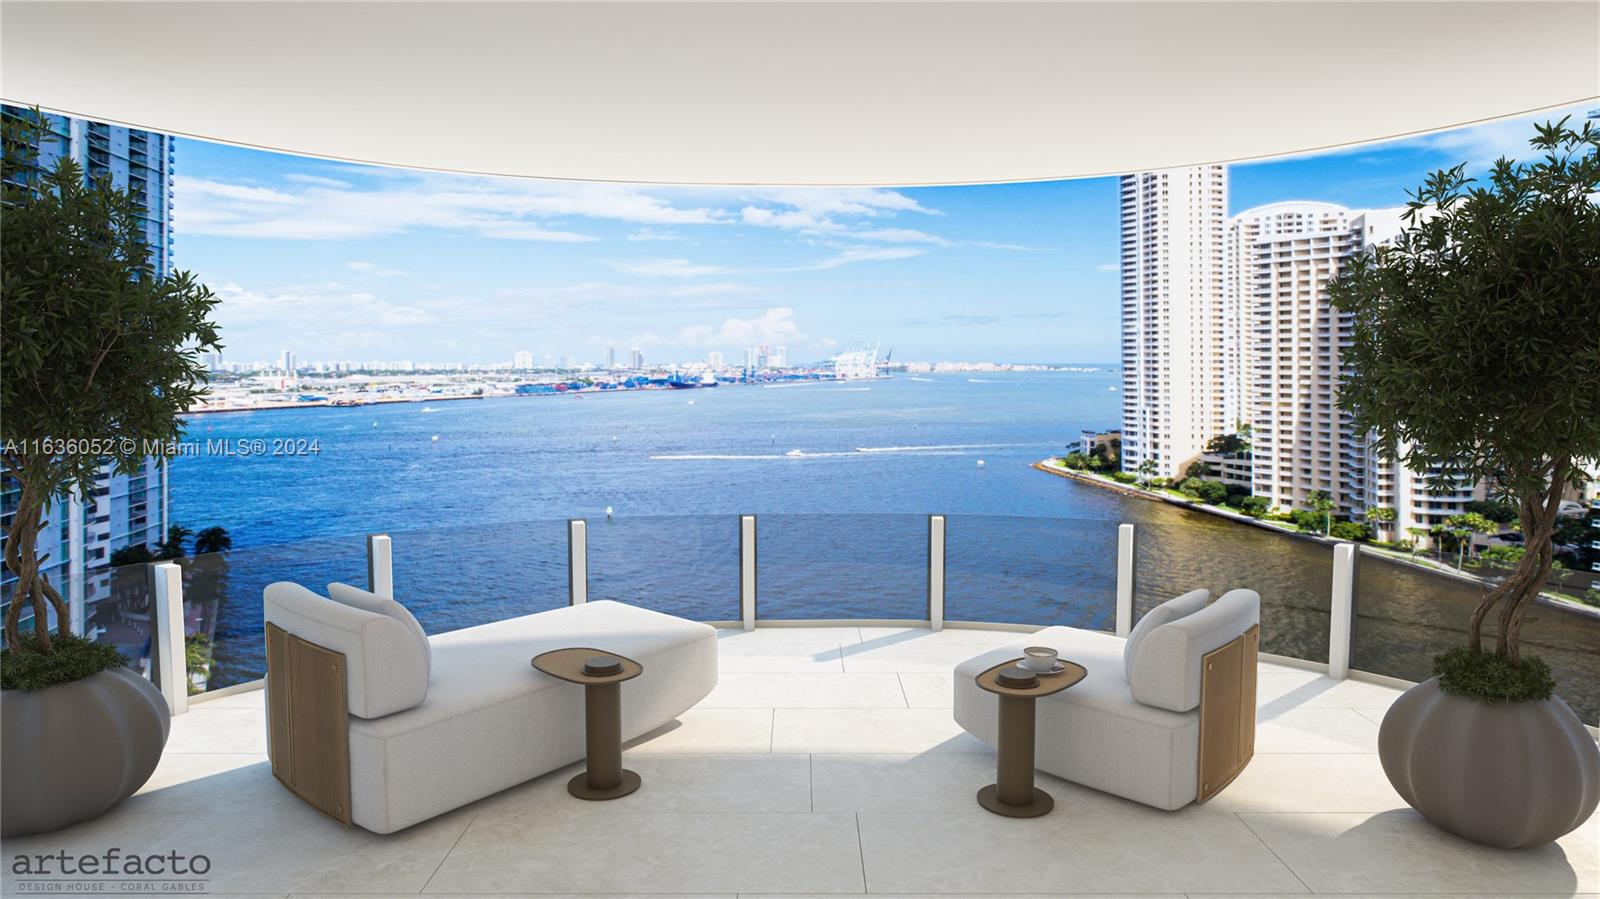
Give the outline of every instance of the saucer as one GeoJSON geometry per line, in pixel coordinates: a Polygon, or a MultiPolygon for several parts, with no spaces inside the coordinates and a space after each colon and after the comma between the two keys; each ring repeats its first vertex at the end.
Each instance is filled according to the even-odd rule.
{"type": "Polygon", "coordinates": [[[1064,664],[1058,661],[1051,669],[1045,670],[1037,670],[1029,668],[1024,669],[1038,675],[1050,675],[1062,673],[1065,668],[1064,664]]]}

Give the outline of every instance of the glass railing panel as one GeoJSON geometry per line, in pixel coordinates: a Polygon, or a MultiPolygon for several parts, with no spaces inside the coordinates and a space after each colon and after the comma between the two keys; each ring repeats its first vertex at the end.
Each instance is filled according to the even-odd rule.
{"type": "Polygon", "coordinates": [[[1235,588],[1250,588],[1261,595],[1261,651],[1317,662],[1327,662],[1332,572],[1332,545],[1201,513],[1185,512],[1183,524],[1136,524],[1135,547],[1135,620],[1154,605],[1202,586],[1216,596],[1235,588]]]}
{"type": "Polygon", "coordinates": [[[1115,620],[1117,521],[1009,516],[953,515],[946,518],[946,621],[975,621],[1038,625],[1063,625],[1113,632],[1115,620]]]}
{"type": "MultiPolygon", "coordinates": [[[[559,519],[493,523],[468,527],[389,532],[392,541],[395,598],[407,606],[428,634],[436,634],[562,607],[568,604],[567,523],[559,519]]],[[[361,556],[361,585],[365,584],[365,537],[357,536],[353,541],[361,556]]]]}
{"type": "MultiPolygon", "coordinates": [[[[1437,654],[1464,644],[1470,614],[1499,578],[1474,580],[1363,552],[1358,563],[1351,668],[1417,682],[1432,676],[1432,661],[1437,654]]],[[[1541,656],[1550,666],[1560,694],[1587,723],[1600,719],[1600,617],[1583,609],[1541,603],[1527,612],[1521,634],[1522,653],[1541,656]]],[[[1493,646],[1498,629],[1495,610],[1483,630],[1486,646],[1493,646]]]]}
{"type": "Polygon", "coordinates": [[[739,576],[740,572],[739,518],[733,515],[709,515],[701,516],[658,516],[587,519],[589,587],[589,600],[610,599],[699,621],[734,621],[740,618],[739,576]]]}
{"type": "Polygon", "coordinates": [[[149,678],[151,670],[152,604],[147,566],[142,563],[89,570],[85,577],[81,634],[92,642],[113,646],[127,658],[130,667],[149,678]]]}
{"type": "Polygon", "coordinates": [[[908,514],[806,514],[802,515],[765,515],[758,517],[758,618],[762,620],[795,619],[926,619],[927,516],[908,514]]]}

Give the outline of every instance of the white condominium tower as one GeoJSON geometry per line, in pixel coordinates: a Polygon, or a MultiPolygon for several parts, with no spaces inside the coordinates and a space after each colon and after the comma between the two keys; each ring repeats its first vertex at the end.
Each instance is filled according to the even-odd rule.
{"type": "MultiPolygon", "coordinates": [[[[106,569],[112,553],[127,546],[161,541],[166,531],[166,468],[159,459],[149,458],[133,474],[117,474],[109,465],[101,468],[89,493],[52,502],[46,513],[47,526],[37,540],[37,550],[50,553],[42,569],[70,606],[74,618],[82,622],[86,602],[91,604],[109,593],[106,569]]],[[[47,132],[37,145],[39,166],[50,169],[64,155],[76,160],[90,179],[108,178],[115,187],[135,193],[145,207],[144,228],[152,266],[159,277],[170,272],[172,247],[170,217],[174,157],[172,140],[163,134],[46,113],[47,132]]],[[[7,527],[16,510],[18,492],[11,484],[0,485],[0,523],[7,527]]],[[[0,604],[9,603],[13,574],[0,573],[0,604]]],[[[31,111],[6,105],[0,111],[6,119],[31,117],[31,111]]]]}
{"type": "Polygon", "coordinates": [[[1121,177],[1121,306],[1123,382],[1122,467],[1135,472],[1146,459],[1155,463],[1157,477],[1180,477],[1214,437],[1234,433],[1245,411],[1239,391],[1241,356],[1235,345],[1230,356],[1230,334],[1238,335],[1238,310],[1230,309],[1224,269],[1227,226],[1227,177],[1225,165],[1207,165],[1128,175],[1121,177]]]}
{"type": "Polygon", "coordinates": [[[1383,457],[1368,434],[1355,431],[1351,414],[1339,405],[1339,385],[1349,366],[1342,353],[1351,338],[1352,316],[1329,303],[1326,288],[1356,254],[1399,234],[1401,209],[1353,210],[1322,202],[1282,202],[1250,209],[1229,219],[1227,251],[1230,293],[1243,314],[1246,381],[1244,387],[1252,433],[1252,492],[1285,509],[1307,509],[1310,493],[1321,490],[1333,500],[1335,512],[1359,520],[1371,506],[1395,509],[1398,520],[1383,528],[1385,537],[1403,536],[1405,527],[1429,527],[1462,512],[1475,495],[1471,485],[1453,485],[1449,494],[1430,493],[1429,479],[1383,457]]]}

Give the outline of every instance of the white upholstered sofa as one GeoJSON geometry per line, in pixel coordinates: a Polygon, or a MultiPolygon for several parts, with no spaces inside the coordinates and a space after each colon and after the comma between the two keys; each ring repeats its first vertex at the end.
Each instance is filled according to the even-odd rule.
{"type": "Polygon", "coordinates": [[[620,654],[642,663],[643,674],[622,687],[623,739],[630,739],[667,724],[707,695],[717,680],[716,636],[710,626],[612,601],[596,601],[427,637],[400,603],[350,586],[329,585],[331,599],[292,583],[274,583],[264,590],[267,631],[269,755],[275,775],[306,801],[339,819],[378,833],[390,833],[572,763],[584,757],[584,688],[545,675],[530,666],[531,657],[546,650],[582,645],[620,654]]]}
{"type": "Polygon", "coordinates": [[[1012,645],[993,649],[956,666],[954,682],[954,714],[959,725],[991,746],[997,743],[997,696],[975,686],[974,677],[988,668],[1020,655],[1024,646],[1048,646],[1087,669],[1086,679],[1068,689],[1038,700],[1036,710],[1036,765],[1040,771],[1168,811],[1214,795],[1236,776],[1253,754],[1255,711],[1255,673],[1259,628],[1259,596],[1251,590],[1233,590],[1208,605],[1209,591],[1198,590],[1169,601],[1146,613],[1126,640],[1109,634],[1066,627],[1045,628],[1012,645]]]}

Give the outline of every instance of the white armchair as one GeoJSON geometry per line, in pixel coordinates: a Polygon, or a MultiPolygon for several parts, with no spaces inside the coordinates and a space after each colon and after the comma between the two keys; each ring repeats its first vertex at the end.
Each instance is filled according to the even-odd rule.
{"type": "Polygon", "coordinates": [[[976,687],[973,678],[985,669],[1021,654],[1022,646],[1047,645],[1088,670],[1086,678],[1074,687],[1038,701],[1036,712],[1036,763],[1039,769],[1074,782],[1169,811],[1209,798],[1232,781],[1253,755],[1255,712],[1255,674],[1259,629],[1259,596],[1252,590],[1233,590],[1206,606],[1206,590],[1183,595],[1149,611],[1126,640],[1109,634],[1066,627],[1046,628],[1021,642],[984,653],[957,666],[954,687],[955,718],[964,729],[993,746],[997,741],[997,697],[976,687]]]}

